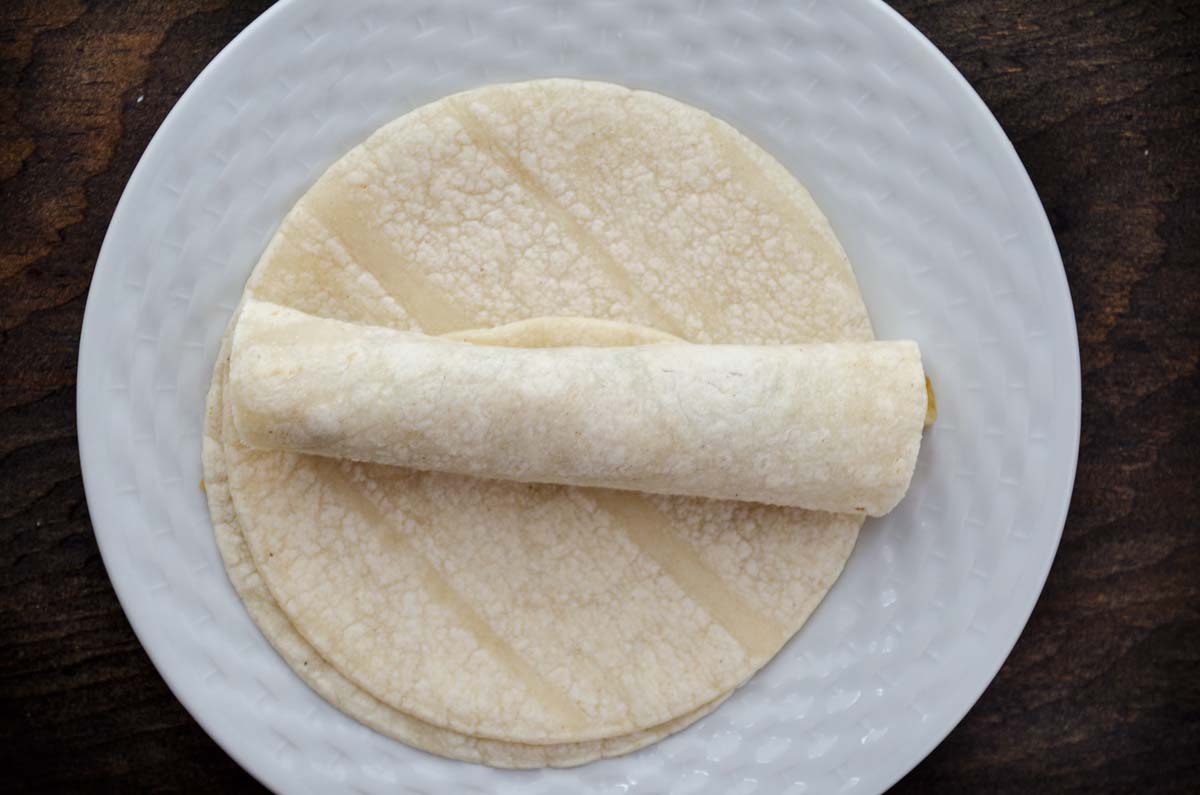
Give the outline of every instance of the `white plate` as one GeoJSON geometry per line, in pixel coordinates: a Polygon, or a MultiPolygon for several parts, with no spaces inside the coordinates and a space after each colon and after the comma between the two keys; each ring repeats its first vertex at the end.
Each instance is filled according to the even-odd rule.
{"type": "Polygon", "coordinates": [[[959,721],[1001,665],[1031,611],[1056,550],[1073,483],[1080,422],[1079,362],[1073,311],[1058,252],[1037,197],[1011,146],[990,113],[952,66],[898,15],[874,0],[811,2],[603,2],[292,0],[275,6],[224,50],[184,95],[148,148],[120,201],[95,271],[81,343],[77,400],[81,458],[91,516],[110,577],[137,634],[170,687],[207,731],[250,772],[279,792],[589,791],[777,792],[880,792],[911,768],[959,721]],[[296,678],[260,636],[225,578],[199,485],[202,403],[220,336],[250,269],[284,213],[326,166],[381,124],[423,102],[481,83],[546,75],[589,76],[657,90],[717,113],[775,154],[812,190],[850,254],[879,337],[918,339],[937,390],[942,415],[924,443],[913,488],[896,512],[868,524],[841,579],[806,627],[773,662],[716,713],[678,736],[634,755],[564,771],[506,772],[438,759],[376,735],[324,703],[296,678]]]}

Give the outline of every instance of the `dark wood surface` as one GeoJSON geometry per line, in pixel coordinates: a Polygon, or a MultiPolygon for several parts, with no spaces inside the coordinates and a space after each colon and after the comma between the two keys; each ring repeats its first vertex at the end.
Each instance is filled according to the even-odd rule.
{"type": "MultiPolygon", "coordinates": [[[[1176,0],[898,0],[892,3],[947,54],[984,98],[1013,140],[1044,202],[1065,261],[1079,324],[1084,386],[1083,435],[1075,493],[1061,548],[1033,617],[1002,671],[961,725],[895,789],[899,792],[1200,792],[1200,547],[1198,543],[1200,459],[1200,254],[1200,3],[1176,0]]],[[[130,630],[100,560],[84,500],[75,436],[74,391],[78,337],[91,272],[111,214],[135,163],[165,115],[205,64],[266,6],[267,2],[4,0],[0,13],[0,791],[261,793],[260,787],[212,742],[171,695],[130,630]]]]}

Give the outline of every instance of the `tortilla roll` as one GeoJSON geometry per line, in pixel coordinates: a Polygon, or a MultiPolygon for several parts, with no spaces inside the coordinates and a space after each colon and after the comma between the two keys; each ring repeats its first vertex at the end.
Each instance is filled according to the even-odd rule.
{"type": "Polygon", "coordinates": [[[910,341],[789,345],[712,345],[669,342],[621,347],[519,348],[466,343],[318,317],[253,299],[244,306],[234,334],[230,368],[230,395],[236,431],[249,446],[511,481],[597,487],[755,502],[843,513],[884,515],[904,497],[913,473],[929,402],[918,346],[910,341]]]}

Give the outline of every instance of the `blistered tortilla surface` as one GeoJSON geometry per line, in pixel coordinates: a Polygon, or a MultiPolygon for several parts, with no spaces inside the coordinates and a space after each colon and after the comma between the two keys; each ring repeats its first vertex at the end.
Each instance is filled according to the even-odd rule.
{"type": "MultiPolygon", "coordinates": [[[[228,366],[228,344],[223,343],[207,403],[203,445],[205,488],[218,545],[231,580],[251,616],[279,654],[317,693],[353,718],[383,734],[429,752],[459,760],[509,768],[567,767],[631,752],[682,729],[708,714],[728,697],[727,693],[698,709],[666,723],[626,735],[586,742],[540,745],[518,744],[475,737],[432,725],[397,710],[379,701],[344,677],[312,648],[276,603],[258,571],[248,549],[230,497],[224,443],[227,416],[223,399],[228,366]]],[[[556,338],[576,344],[628,344],[661,340],[662,333],[623,324],[568,320],[549,324],[560,331],[556,338]]],[[[455,338],[498,344],[529,344],[531,332],[544,333],[545,325],[519,323],[495,329],[459,332],[455,338]]]]}
{"type": "MultiPolygon", "coordinates": [[[[556,745],[632,735],[699,711],[751,676],[802,625],[841,571],[862,521],[855,517],[752,504],[489,481],[245,448],[227,436],[224,447],[229,492],[250,560],[285,621],[338,676],[386,708],[458,734],[522,744],[556,745]]],[[[870,325],[846,257],[810,196],[780,165],[731,128],[703,112],[655,94],[598,83],[553,80],[483,88],[434,103],[389,124],[333,165],[287,216],[250,279],[248,295],[324,317],[440,334],[552,316],[587,317],[648,327],[694,342],[778,343],[872,339],[870,325]]],[[[538,332],[553,345],[553,327],[538,332]]]]}
{"type": "Polygon", "coordinates": [[[242,308],[230,352],[229,394],[238,437],[248,446],[494,479],[746,501],[842,513],[886,514],[903,498],[913,474],[928,404],[919,348],[911,341],[813,343],[797,345],[748,345],[657,342],[649,345],[520,347],[460,342],[435,336],[319,317],[267,302],[249,300],[242,308]]]}

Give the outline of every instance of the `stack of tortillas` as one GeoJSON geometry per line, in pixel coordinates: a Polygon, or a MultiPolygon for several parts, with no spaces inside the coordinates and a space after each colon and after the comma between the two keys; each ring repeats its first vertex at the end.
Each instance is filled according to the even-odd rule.
{"type": "MultiPolygon", "coordinates": [[[[710,711],[773,656],[802,625],[841,572],[866,513],[890,509],[911,477],[926,399],[916,348],[895,348],[888,389],[838,403],[839,418],[861,403],[890,413],[899,443],[804,470],[839,483],[844,473],[887,482],[844,514],[751,502],[738,491],[712,493],[713,467],[670,466],[642,492],[532,483],[572,453],[564,440],[589,406],[616,418],[619,403],[573,385],[578,405],[543,427],[546,406],[480,390],[477,407],[464,397],[481,373],[562,373],[582,384],[599,371],[618,382],[630,366],[675,378],[651,343],[670,345],[686,361],[688,342],[723,348],[734,377],[742,360],[773,373],[760,345],[797,349],[810,373],[875,367],[863,351],[839,354],[799,344],[872,341],[870,324],[846,256],[811,197],[779,164],[729,126],[694,108],[658,95],[595,82],[550,80],[483,88],[432,103],[386,126],[334,164],[286,217],[253,274],[221,352],[208,400],[203,462],[210,509],[230,578],[262,631],[292,668],[339,709],[387,735],[433,753],[500,766],[571,765],[636,749],[681,729],[710,711]],[[467,422],[491,400],[495,410],[533,418],[505,436],[505,450],[487,446],[496,422],[467,422]],[[530,463],[511,454],[539,433],[561,453],[530,463]],[[298,338],[323,348],[323,368],[286,360],[298,338]],[[393,459],[388,451],[432,424],[418,459],[393,459]],[[450,461],[453,473],[363,462],[450,461]],[[374,435],[400,414],[412,421],[399,436],[374,435]],[[421,415],[395,396],[397,391],[425,395],[421,415]],[[465,421],[444,433],[435,407],[465,421]],[[429,369],[406,383],[418,361],[429,369]]],[[[589,422],[590,464],[627,477],[641,460],[603,423],[589,422]]],[[[737,391],[705,373],[689,376],[723,400],[737,391]]],[[[643,395],[641,403],[670,416],[676,403],[643,395]]],[[[583,470],[561,483],[617,483],[583,470]]],[[[745,450],[764,472],[777,472],[787,459],[759,459],[745,450]]],[[[871,445],[880,434],[850,434],[839,443],[871,445]]],[[[629,378],[629,395],[651,389],[629,378]]],[[[762,418],[732,428],[762,428],[762,418]]]]}

